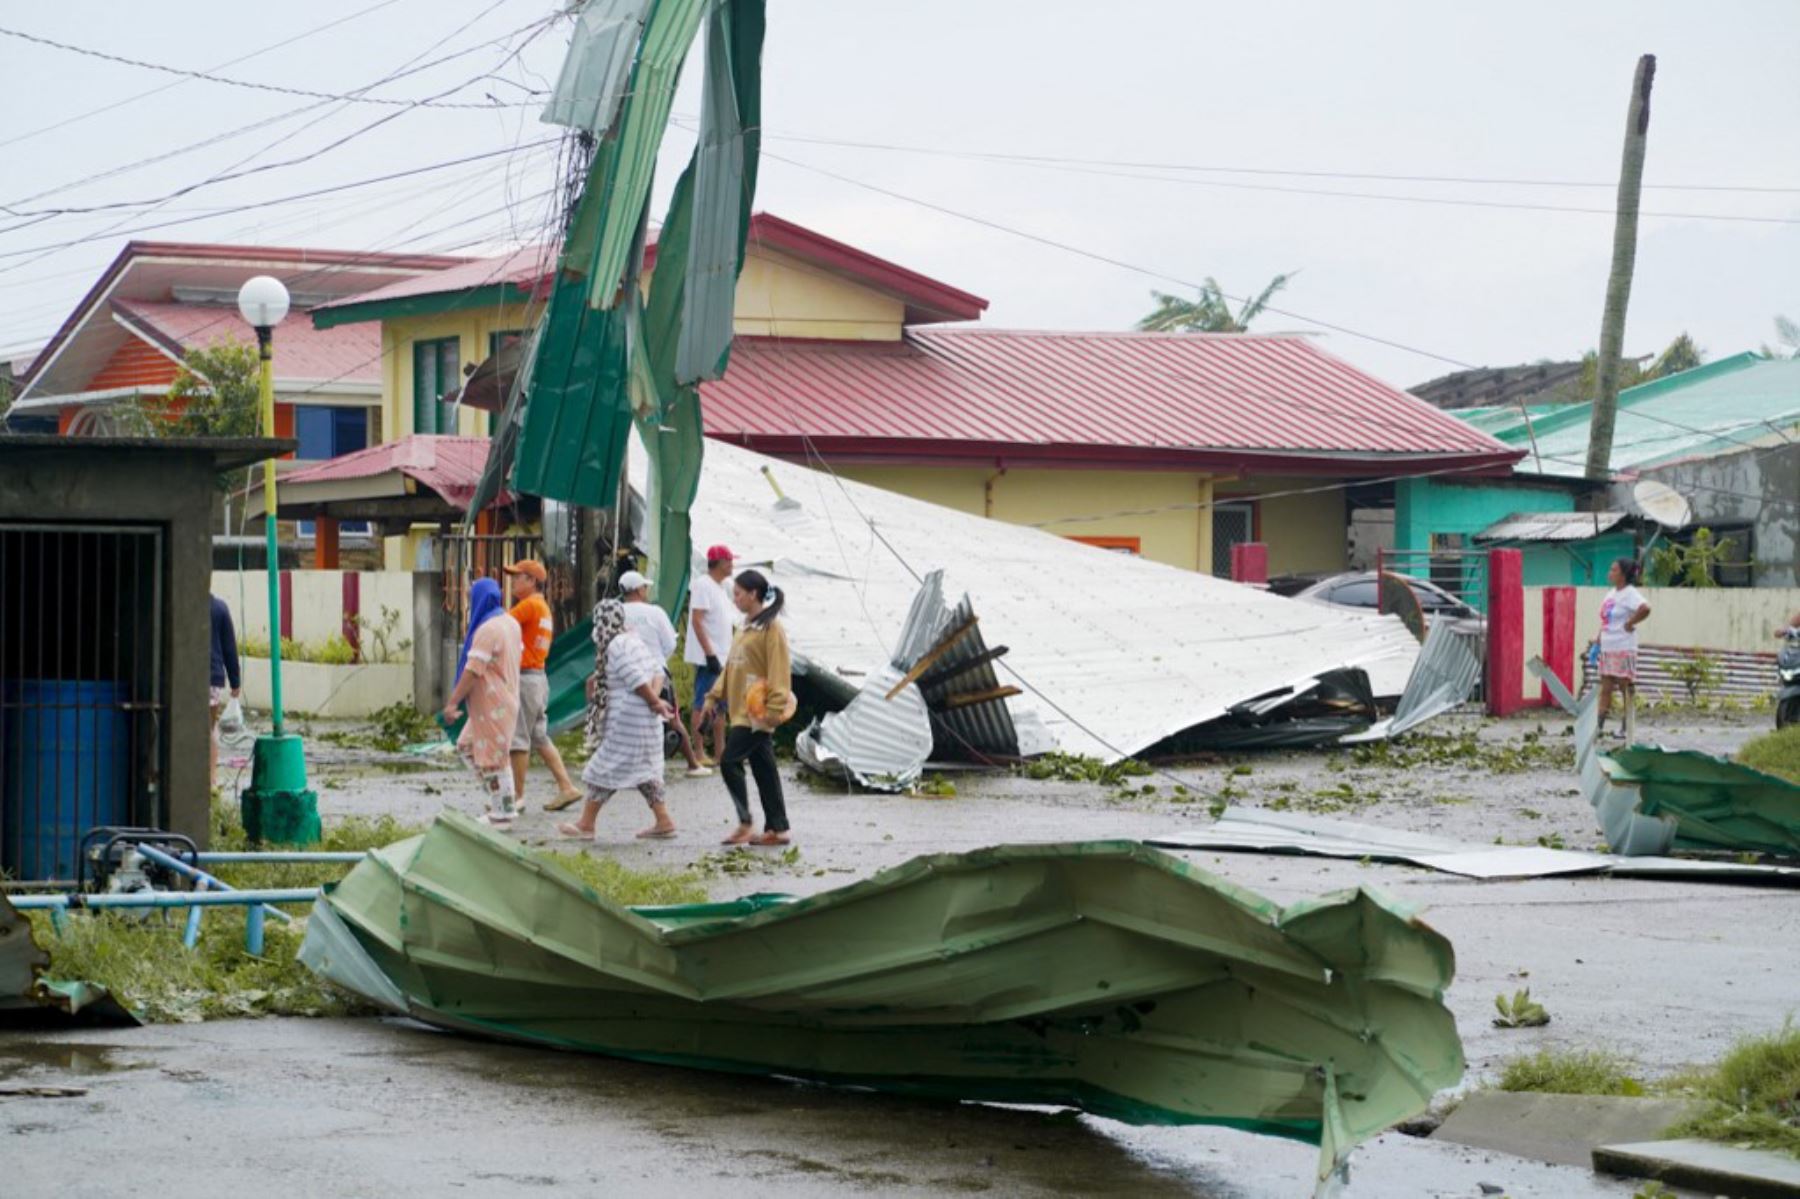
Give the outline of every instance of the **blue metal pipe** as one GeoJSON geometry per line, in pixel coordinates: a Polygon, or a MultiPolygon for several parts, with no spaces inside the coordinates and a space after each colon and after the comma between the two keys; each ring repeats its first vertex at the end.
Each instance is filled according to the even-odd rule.
{"type": "Polygon", "coordinates": [[[245,863],[289,863],[308,864],[353,863],[360,862],[367,854],[361,851],[324,851],[316,852],[294,851],[268,851],[264,852],[201,852],[193,856],[196,862],[202,864],[245,863]]]}
{"type": "MultiPolygon", "coordinates": [[[[196,906],[189,909],[183,940],[184,946],[190,950],[196,947],[201,927],[204,910],[196,906]]],[[[202,883],[195,889],[202,890],[206,889],[206,884],[202,883]]]]}
{"type": "MultiPolygon", "coordinates": [[[[202,887],[225,892],[232,892],[236,890],[209,873],[199,869],[154,846],[140,843],[132,847],[142,856],[198,882],[202,887]]],[[[291,923],[292,917],[284,912],[275,911],[275,915],[283,921],[291,923]]]]}
{"type": "Polygon", "coordinates": [[[235,891],[141,892],[87,895],[52,894],[11,896],[12,906],[18,910],[49,910],[53,912],[84,909],[110,909],[250,906],[311,903],[321,894],[319,887],[235,891]]]}
{"type": "Polygon", "coordinates": [[[278,911],[266,906],[252,906],[246,910],[245,943],[246,953],[259,957],[264,953],[265,913],[278,911]]]}

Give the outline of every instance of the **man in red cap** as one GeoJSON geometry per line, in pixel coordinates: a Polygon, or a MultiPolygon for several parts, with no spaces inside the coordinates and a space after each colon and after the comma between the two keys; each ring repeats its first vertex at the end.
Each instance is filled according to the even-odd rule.
{"type": "Polygon", "coordinates": [[[559,796],[545,807],[550,810],[560,810],[582,799],[585,792],[573,783],[548,730],[546,716],[549,694],[546,665],[554,634],[553,614],[540,591],[547,580],[547,570],[539,560],[523,560],[503,569],[510,576],[515,603],[509,614],[521,626],[523,646],[519,678],[520,703],[510,753],[516,793],[522,803],[531,750],[536,749],[552,773],[559,787],[559,796]]]}
{"type": "MultiPolygon", "coordinates": [[[[690,585],[688,626],[683,657],[695,670],[694,699],[690,709],[692,740],[697,747],[705,747],[708,742],[703,726],[709,716],[704,700],[721,673],[723,660],[729,653],[731,641],[731,616],[734,606],[724,584],[733,572],[734,556],[729,547],[715,544],[706,551],[706,573],[695,578],[690,585]]],[[[716,763],[723,751],[726,721],[711,718],[711,763],[716,763]]]]}

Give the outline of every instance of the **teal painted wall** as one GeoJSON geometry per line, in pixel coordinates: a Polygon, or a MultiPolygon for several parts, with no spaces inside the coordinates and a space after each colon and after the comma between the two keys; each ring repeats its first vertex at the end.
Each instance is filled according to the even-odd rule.
{"type": "Polygon", "coordinates": [[[1515,484],[1489,483],[1451,483],[1429,478],[1402,480],[1396,484],[1395,548],[1402,550],[1430,550],[1432,534],[1474,534],[1511,514],[1519,512],[1565,512],[1574,510],[1573,496],[1566,490],[1522,487],[1515,484]]]}
{"type": "MultiPolygon", "coordinates": [[[[1495,483],[1450,483],[1427,478],[1400,481],[1396,484],[1395,547],[1401,550],[1430,550],[1433,534],[1471,536],[1513,513],[1575,511],[1574,498],[1568,491],[1495,483]]],[[[1523,581],[1527,586],[1604,585],[1607,566],[1614,558],[1634,555],[1637,546],[1631,533],[1610,533],[1600,538],[1565,544],[1523,545],[1523,581]]]]}

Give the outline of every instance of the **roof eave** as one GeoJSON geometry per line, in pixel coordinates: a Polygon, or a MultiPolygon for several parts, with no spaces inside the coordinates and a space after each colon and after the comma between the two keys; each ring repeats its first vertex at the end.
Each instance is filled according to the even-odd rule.
{"type": "Polygon", "coordinates": [[[449,313],[499,304],[528,302],[531,293],[513,283],[503,282],[455,291],[424,294],[389,300],[373,300],[323,306],[310,313],[315,329],[323,330],[345,325],[375,321],[379,322],[449,313]]]}

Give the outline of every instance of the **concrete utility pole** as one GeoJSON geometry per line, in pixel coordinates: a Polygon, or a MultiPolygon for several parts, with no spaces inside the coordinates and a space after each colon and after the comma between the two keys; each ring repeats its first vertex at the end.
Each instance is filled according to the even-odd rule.
{"type": "Polygon", "coordinates": [[[1622,347],[1628,302],[1634,269],[1639,204],[1652,85],[1656,66],[1654,54],[1641,56],[1634,75],[1622,155],[1611,269],[1607,288],[1598,353],[1598,394],[1592,407],[1586,476],[1599,482],[1610,477],[1610,462],[1616,416],[1622,347]]]}

